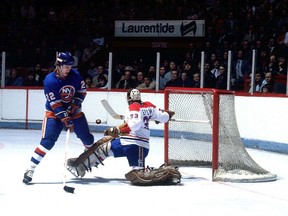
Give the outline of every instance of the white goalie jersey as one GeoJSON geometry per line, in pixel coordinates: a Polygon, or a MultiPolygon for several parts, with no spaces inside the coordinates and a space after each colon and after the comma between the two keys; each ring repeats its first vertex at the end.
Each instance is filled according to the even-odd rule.
{"type": "Polygon", "coordinates": [[[125,120],[127,123],[127,127],[122,128],[121,131],[122,132],[129,134],[121,137],[121,144],[124,145],[135,144],[143,147],[149,149],[149,139],[150,135],[149,122],[150,120],[154,121],[158,121],[165,124],[169,119],[169,114],[159,109],[153,104],[149,102],[144,102],[140,103],[133,103],[129,105],[129,108],[125,114],[125,120]]]}

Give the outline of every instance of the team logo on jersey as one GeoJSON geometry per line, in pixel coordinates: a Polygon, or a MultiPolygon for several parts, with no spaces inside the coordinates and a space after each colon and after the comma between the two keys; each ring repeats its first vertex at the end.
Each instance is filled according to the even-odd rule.
{"type": "Polygon", "coordinates": [[[66,85],[62,87],[59,92],[61,97],[61,99],[64,103],[68,103],[71,102],[75,94],[75,88],[73,86],[69,85],[66,85]]]}

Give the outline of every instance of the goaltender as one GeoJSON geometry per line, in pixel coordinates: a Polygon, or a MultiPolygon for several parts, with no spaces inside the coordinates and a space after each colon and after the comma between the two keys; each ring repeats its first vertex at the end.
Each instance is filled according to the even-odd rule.
{"type": "Polygon", "coordinates": [[[93,166],[97,166],[104,163],[103,162],[108,156],[119,157],[126,157],[132,170],[125,174],[126,179],[135,185],[167,185],[180,183],[181,175],[177,168],[166,164],[163,165],[158,168],[153,168],[145,167],[145,159],[148,155],[150,146],[149,143],[150,134],[149,123],[150,120],[161,122],[163,123],[168,122],[175,113],[171,111],[159,109],[153,104],[149,102],[141,102],[141,92],[137,89],[130,89],[127,93],[127,101],[129,106],[125,116],[124,123],[116,127],[109,128],[105,130],[103,138],[99,140],[89,149],[83,153],[77,158],[70,158],[67,162],[67,168],[75,177],[83,177],[87,171],[91,171],[93,166]]]}

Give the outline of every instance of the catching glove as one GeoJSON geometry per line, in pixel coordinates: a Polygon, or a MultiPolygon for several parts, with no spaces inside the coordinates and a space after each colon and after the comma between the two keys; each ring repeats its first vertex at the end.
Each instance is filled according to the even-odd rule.
{"type": "Polygon", "coordinates": [[[113,127],[109,128],[104,131],[104,135],[107,136],[111,136],[115,138],[119,136],[120,131],[118,127],[113,127]]]}

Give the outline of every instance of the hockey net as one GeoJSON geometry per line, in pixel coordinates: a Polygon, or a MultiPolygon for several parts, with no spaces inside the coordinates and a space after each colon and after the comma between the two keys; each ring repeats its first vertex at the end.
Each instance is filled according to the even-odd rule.
{"type": "Polygon", "coordinates": [[[241,182],[263,182],[276,180],[277,176],[267,171],[258,165],[250,156],[246,150],[239,133],[237,123],[234,105],[234,92],[230,91],[210,89],[172,88],[166,88],[164,92],[165,100],[165,108],[176,112],[171,121],[165,125],[164,131],[165,153],[165,162],[178,166],[203,166],[212,168],[212,181],[241,182]]]}

